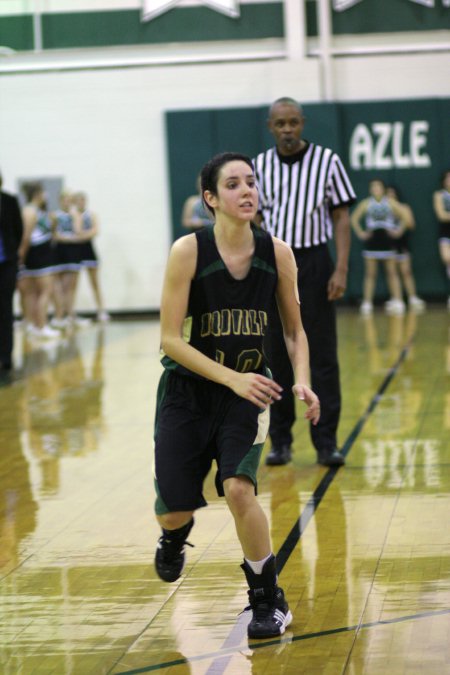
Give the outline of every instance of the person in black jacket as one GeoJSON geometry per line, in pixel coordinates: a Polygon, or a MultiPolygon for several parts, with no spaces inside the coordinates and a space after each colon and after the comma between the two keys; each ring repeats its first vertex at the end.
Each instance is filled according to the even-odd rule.
{"type": "Polygon", "coordinates": [[[1,190],[2,184],[2,177],[0,173],[0,372],[10,371],[12,367],[13,335],[13,296],[16,285],[16,281],[18,261],[18,251],[22,239],[23,227],[19,204],[16,197],[1,190]]]}

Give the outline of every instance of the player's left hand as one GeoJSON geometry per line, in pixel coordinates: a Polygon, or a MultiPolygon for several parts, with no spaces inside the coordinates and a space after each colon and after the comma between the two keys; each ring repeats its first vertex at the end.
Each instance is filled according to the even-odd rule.
{"type": "Polygon", "coordinates": [[[298,399],[304,401],[308,408],[304,415],[305,419],[310,420],[315,426],[318,422],[320,417],[320,403],[317,396],[307,385],[295,384],[292,388],[293,393],[298,399]]]}

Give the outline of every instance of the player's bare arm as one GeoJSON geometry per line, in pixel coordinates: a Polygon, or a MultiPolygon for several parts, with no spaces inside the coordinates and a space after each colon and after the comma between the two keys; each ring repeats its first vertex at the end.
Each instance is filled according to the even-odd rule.
{"type": "Polygon", "coordinates": [[[308,406],[305,417],[317,425],[320,415],[320,404],[318,398],[310,388],[309,365],[309,351],[307,338],[301,321],[300,304],[297,282],[297,270],[294,256],[290,247],[281,240],[274,238],[275,254],[279,279],[276,297],[283,328],[285,342],[294,373],[295,383],[293,387],[294,394],[308,406]]]}

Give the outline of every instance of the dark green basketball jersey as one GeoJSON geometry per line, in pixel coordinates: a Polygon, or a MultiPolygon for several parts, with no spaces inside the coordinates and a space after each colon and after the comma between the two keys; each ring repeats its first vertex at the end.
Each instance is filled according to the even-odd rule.
{"type": "MultiPolygon", "coordinates": [[[[198,252],[196,273],[191,285],[186,323],[185,339],[194,347],[212,359],[234,370],[241,372],[264,372],[263,338],[267,327],[269,311],[274,298],[278,279],[272,236],[262,230],[252,226],[255,243],[255,248],[250,270],[244,279],[238,280],[232,277],[219,254],[215,241],[213,228],[208,228],[196,233],[198,252]]],[[[181,373],[195,375],[164,355],[162,362],[166,369],[175,369],[181,373]]]]}

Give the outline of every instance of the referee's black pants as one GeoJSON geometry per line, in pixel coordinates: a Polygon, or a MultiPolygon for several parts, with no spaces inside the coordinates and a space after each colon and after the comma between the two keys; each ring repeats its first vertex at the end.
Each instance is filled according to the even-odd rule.
{"type": "Polygon", "coordinates": [[[17,266],[15,261],[0,262],[0,367],[6,369],[10,369],[12,365],[13,335],[13,297],[16,284],[17,266]]]}
{"type": "MultiPolygon", "coordinates": [[[[321,415],[319,423],[315,426],[311,424],[310,431],[312,442],[317,451],[337,448],[337,430],[341,406],[341,398],[337,346],[335,302],[330,302],[327,297],[327,285],[335,267],[327,246],[323,244],[309,249],[293,249],[298,269],[298,283],[301,306],[302,321],[308,340],[310,356],[311,384],[313,390],[319,398],[321,406],[321,415]]],[[[293,372],[284,341],[282,327],[277,308],[273,307],[269,321],[269,327],[265,340],[265,348],[267,359],[275,381],[283,387],[282,400],[271,404],[271,413],[270,434],[273,446],[292,445],[292,427],[296,418],[294,397],[292,393],[293,372]]]]}

